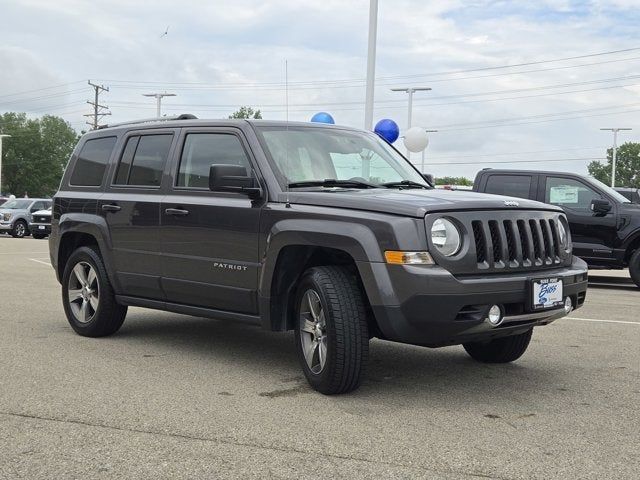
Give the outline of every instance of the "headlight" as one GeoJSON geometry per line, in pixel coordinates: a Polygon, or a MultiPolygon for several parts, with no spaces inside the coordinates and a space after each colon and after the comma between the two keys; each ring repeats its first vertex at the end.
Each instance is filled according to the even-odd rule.
{"type": "Polygon", "coordinates": [[[431,239],[433,244],[441,254],[448,257],[457,254],[461,247],[461,236],[459,231],[453,222],[444,218],[439,218],[433,224],[431,230],[431,239]]]}
{"type": "Polygon", "coordinates": [[[565,250],[567,249],[568,245],[568,237],[565,225],[562,221],[558,221],[558,230],[559,240],[561,247],[565,250]]]}
{"type": "Polygon", "coordinates": [[[12,214],[10,213],[4,213],[3,216],[4,221],[8,221],[12,218],[12,214]]]}

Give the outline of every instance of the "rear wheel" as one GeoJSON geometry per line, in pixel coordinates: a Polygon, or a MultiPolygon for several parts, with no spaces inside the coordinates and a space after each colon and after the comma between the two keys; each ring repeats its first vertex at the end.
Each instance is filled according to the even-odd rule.
{"type": "Polygon", "coordinates": [[[462,344],[469,355],[474,359],[480,362],[487,363],[506,363],[514,361],[521,357],[527,349],[531,339],[533,329],[529,329],[526,333],[500,338],[485,342],[474,342],[462,344]]]}
{"type": "Polygon", "coordinates": [[[63,304],[68,321],[75,332],[83,336],[94,337],[106,336],[115,333],[121,326],[124,321],[127,311],[127,307],[116,303],[115,296],[100,255],[90,247],[82,247],[74,251],[66,264],[62,280],[62,290],[63,304]]]}
{"type": "Polygon", "coordinates": [[[360,384],[365,371],[368,355],[369,338],[366,312],[361,292],[356,278],[347,268],[339,266],[324,266],[309,269],[303,276],[299,286],[296,298],[296,319],[295,336],[297,353],[306,378],[312,387],[323,394],[345,393],[356,389],[360,384]]]}
{"type": "Polygon", "coordinates": [[[638,248],[633,254],[630,259],[629,266],[629,270],[631,278],[638,287],[640,287],[640,248],[638,248]]]}
{"type": "Polygon", "coordinates": [[[25,237],[28,233],[28,228],[26,223],[22,220],[17,220],[14,224],[12,229],[11,231],[11,235],[15,238],[21,238],[25,237]]]}

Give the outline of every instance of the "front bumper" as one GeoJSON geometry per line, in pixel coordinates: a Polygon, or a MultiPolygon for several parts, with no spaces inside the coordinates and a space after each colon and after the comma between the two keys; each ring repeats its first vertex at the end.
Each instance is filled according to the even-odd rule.
{"type": "Polygon", "coordinates": [[[29,229],[32,235],[33,234],[43,234],[49,235],[51,232],[51,224],[29,223],[29,229]]]}
{"type": "Polygon", "coordinates": [[[530,280],[539,278],[557,277],[563,280],[563,297],[570,296],[575,309],[584,303],[587,287],[587,267],[585,262],[574,256],[571,266],[551,269],[544,271],[479,275],[456,277],[443,268],[378,264],[369,264],[377,286],[387,292],[380,303],[370,300],[381,338],[406,343],[434,347],[484,340],[521,333],[534,326],[547,324],[566,315],[564,308],[558,308],[534,311],[530,307],[530,280]],[[505,317],[502,323],[494,327],[485,320],[489,307],[494,304],[502,305],[505,317]]]}
{"type": "Polygon", "coordinates": [[[12,230],[12,223],[0,223],[0,231],[8,231],[12,230]]]}

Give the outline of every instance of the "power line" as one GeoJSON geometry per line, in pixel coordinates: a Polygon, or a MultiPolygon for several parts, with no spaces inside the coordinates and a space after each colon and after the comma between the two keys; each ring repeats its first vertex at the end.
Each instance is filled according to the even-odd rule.
{"type": "Polygon", "coordinates": [[[600,157],[581,157],[579,158],[562,158],[550,159],[528,160],[510,160],[502,161],[504,160],[494,161],[470,162],[444,162],[436,163],[428,162],[427,165],[477,165],[478,163],[485,164],[503,164],[526,163],[534,163],[557,162],[580,161],[597,161],[606,160],[606,158],[600,157]]]}

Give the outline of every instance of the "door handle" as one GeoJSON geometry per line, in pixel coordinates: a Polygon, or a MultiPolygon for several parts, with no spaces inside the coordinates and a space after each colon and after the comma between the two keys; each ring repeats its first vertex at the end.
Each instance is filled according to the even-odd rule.
{"type": "Polygon", "coordinates": [[[121,207],[117,205],[113,204],[103,204],[101,208],[102,208],[103,211],[108,212],[116,212],[121,210],[121,207]]]}
{"type": "Polygon", "coordinates": [[[175,208],[169,208],[165,209],[165,214],[169,215],[178,216],[185,216],[189,214],[189,211],[187,210],[175,208]]]}

